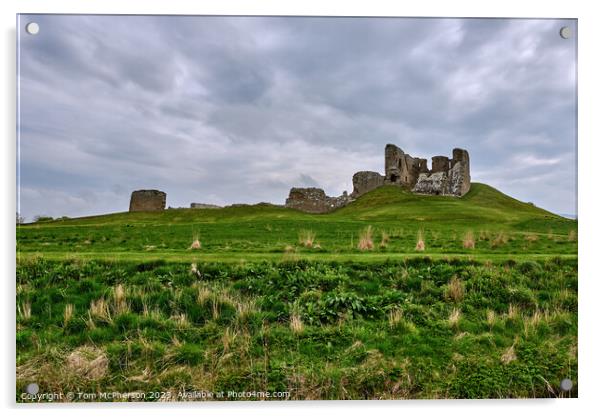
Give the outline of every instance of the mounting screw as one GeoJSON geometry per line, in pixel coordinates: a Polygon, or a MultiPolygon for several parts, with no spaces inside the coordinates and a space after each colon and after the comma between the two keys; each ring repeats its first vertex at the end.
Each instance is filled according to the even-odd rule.
{"type": "Polygon", "coordinates": [[[572,35],[570,27],[564,26],[560,29],[559,33],[562,39],[569,39],[572,35]]]}
{"type": "Polygon", "coordinates": [[[31,35],[37,35],[39,32],[39,25],[35,22],[31,22],[27,24],[25,28],[26,32],[31,35]]]}

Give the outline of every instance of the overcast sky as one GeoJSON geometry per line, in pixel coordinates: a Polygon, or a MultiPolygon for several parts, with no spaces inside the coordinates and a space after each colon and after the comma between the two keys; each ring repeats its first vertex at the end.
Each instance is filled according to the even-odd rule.
{"type": "Polygon", "coordinates": [[[36,214],[78,216],[128,210],[131,190],[157,188],[166,192],[169,207],[189,206],[191,202],[219,204],[269,202],[283,204],[291,186],[319,186],[330,196],[352,191],[352,175],[361,169],[384,173],[384,146],[392,142],[409,154],[427,158],[450,154],[456,146],[470,151],[472,181],[487,183],[514,197],[558,213],[576,213],[576,38],[561,39],[558,29],[568,25],[576,35],[575,20],[351,18],[52,16],[20,16],[20,211],[29,221],[36,214]],[[24,26],[33,20],[41,26],[36,36],[25,34],[24,26]]]}

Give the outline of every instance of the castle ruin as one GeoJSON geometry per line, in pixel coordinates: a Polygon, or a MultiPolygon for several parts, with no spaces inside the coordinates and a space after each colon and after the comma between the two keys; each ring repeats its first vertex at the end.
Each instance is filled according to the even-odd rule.
{"type": "Polygon", "coordinates": [[[346,191],[340,197],[329,197],[321,188],[292,188],[284,206],[310,213],[326,213],[346,205],[362,195],[384,185],[396,185],[418,194],[425,194],[461,197],[470,190],[470,164],[468,151],[457,148],[453,149],[451,159],[445,156],[432,156],[431,170],[427,169],[427,159],[412,157],[393,144],[387,144],[385,148],[385,175],[371,171],[360,171],[353,175],[353,192],[348,196],[346,191]]]}
{"type": "MultiPolygon", "coordinates": [[[[393,144],[387,144],[385,148],[385,158],[384,175],[371,171],[359,171],[352,176],[353,191],[349,196],[345,190],[342,195],[335,197],[326,195],[323,189],[312,187],[304,188],[292,187],[284,206],[305,212],[317,214],[331,212],[348,204],[367,192],[386,185],[395,185],[417,194],[439,195],[460,197],[466,194],[470,189],[470,163],[468,151],[457,148],[453,149],[451,158],[444,156],[432,156],[431,170],[427,169],[427,159],[413,157],[393,144]]],[[[129,212],[144,211],[160,211],[165,209],[166,203],[166,193],[158,190],[138,190],[131,193],[129,212]]],[[[197,209],[216,209],[221,207],[216,205],[199,203],[191,203],[190,208],[197,209]]]]}
{"type": "Polygon", "coordinates": [[[129,212],[146,211],[160,211],[165,209],[166,203],[166,193],[158,190],[138,190],[131,193],[129,212]]]}
{"type": "Polygon", "coordinates": [[[289,196],[286,200],[285,206],[287,207],[296,209],[304,212],[317,214],[329,212],[346,205],[352,200],[345,191],[340,197],[331,197],[326,195],[323,189],[313,187],[305,188],[297,188],[295,187],[290,190],[289,196]]]}
{"type": "Polygon", "coordinates": [[[422,158],[415,158],[405,153],[395,145],[387,144],[385,150],[385,174],[384,183],[399,185],[416,193],[440,195],[462,196],[470,190],[470,165],[468,151],[457,148],[453,149],[451,159],[445,156],[432,156],[432,169],[428,170],[426,160],[422,158]]]}

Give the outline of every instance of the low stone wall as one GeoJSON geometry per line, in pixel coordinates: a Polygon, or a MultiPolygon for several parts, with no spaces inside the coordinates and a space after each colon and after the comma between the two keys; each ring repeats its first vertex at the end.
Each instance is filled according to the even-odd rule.
{"type": "Polygon", "coordinates": [[[158,190],[139,190],[132,192],[130,201],[129,212],[146,211],[160,211],[165,209],[166,203],[166,193],[158,190]]]}
{"type": "Polygon", "coordinates": [[[212,204],[198,203],[191,203],[190,206],[190,208],[197,209],[214,209],[223,208],[220,206],[212,204]]]}
{"type": "Polygon", "coordinates": [[[305,188],[295,188],[290,189],[289,197],[286,200],[285,206],[305,212],[310,213],[325,213],[330,212],[349,203],[352,199],[345,193],[341,196],[337,197],[331,197],[326,195],[323,189],[313,187],[305,188]]]}

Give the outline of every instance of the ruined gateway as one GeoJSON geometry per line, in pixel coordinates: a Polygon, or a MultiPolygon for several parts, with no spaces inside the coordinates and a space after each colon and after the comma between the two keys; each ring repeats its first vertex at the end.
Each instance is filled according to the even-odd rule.
{"type": "Polygon", "coordinates": [[[468,151],[457,148],[453,149],[451,159],[445,156],[432,156],[431,170],[427,169],[427,159],[413,157],[405,153],[398,147],[392,144],[387,144],[385,148],[385,175],[370,171],[360,171],[353,175],[353,192],[349,195],[345,192],[339,197],[328,197],[323,190],[318,188],[292,188],[284,206],[310,213],[326,213],[348,204],[360,196],[374,189],[384,185],[397,185],[418,194],[444,195],[461,197],[470,190],[470,165],[468,151]]]}

